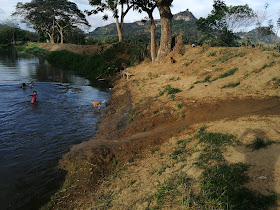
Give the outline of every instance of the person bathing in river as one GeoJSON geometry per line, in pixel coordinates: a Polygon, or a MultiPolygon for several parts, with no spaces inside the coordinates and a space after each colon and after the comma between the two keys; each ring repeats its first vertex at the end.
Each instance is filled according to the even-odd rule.
{"type": "Polygon", "coordinates": [[[30,82],[29,87],[30,85],[30,88],[34,87],[34,82],[32,82],[34,81],[30,82]]]}
{"type": "Polygon", "coordinates": [[[32,98],[31,103],[35,103],[38,97],[36,90],[35,92],[34,90],[32,95],[28,95],[28,96],[32,96],[32,98]]]}
{"type": "Polygon", "coordinates": [[[26,88],[26,84],[24,83],[22,83],[21,88],[24,89],[26,88]]]}

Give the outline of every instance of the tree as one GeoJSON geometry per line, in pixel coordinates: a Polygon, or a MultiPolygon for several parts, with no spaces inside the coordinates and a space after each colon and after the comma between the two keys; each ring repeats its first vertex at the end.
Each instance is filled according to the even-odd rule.
{"type": "Polygon", "coordinates": [[[247,5],[231,6],[227,7],[225,19],[227,27],[229,30],[235,33],[239,31],[240,29],[245,27],[245,28],[250,26],[254,23],[256,15],[252,9],[246,4],[247,5]]]}
{"type": "MultiPolygon", "coordinates": [[[[131,4],[130,0],[89,0],[89,4],[94,7],[94,9],[90,11],[85,11],[89,14],[88,15],[96,14],[100,12],[108,11],[112,12],[113,16],[115,19],[117,30],[118,34],[119,42],[122,42],[123,38],[123,29],[124,19],[127,14],[129,11],[133,6],[133,4],[131,4]],[[119,12],[118,5],[120,5],[120,14],[119,16],[119,12]],[[120,21],[119,19],[120,17],[120,21]]],[[[104,21],[108,19],[108,15],[104,13],[103,17],[104,21]]]]}
{"type": "Polygon", "coordinates": [[[252,19],[255,15],[252,9],[247,6],[249,5],[239,6],[232,6],[228,7],[222,0],[214,0],[213,9],[207,18],[200,18],[197,22],[198,29],[201,33],[201,42],[207,42],[212,45],[228,46],[232,46],[236,45],[236,41],[239,37],[233,33],[241,28],[247,26],[252,23],[252,19]]]}
{"type": "Polygon", "coordinates": [[[89,24],[85,16],[78,8],[76,4],[67,0],[51,0],[49,5],[52,5],[54,9],[55,21],[56,26],[57,24],[57,29],[60,35],[60,41],[62,45],[64,41],[64,29],[68,27],[69,28],[75,28],[79,25],[89,26],[89,24]]]}
{"type": "Polygon", "coordinates": [[[16,7],[16,12],[13,13],[13,15],[21,16],[25,21],[30,23],[39,35],[41,32],[46,33],[49,38],[51,43],[55,42],[55,35],[56,29],[60,35],[60,40],[63,44],[64,30],[67,26],[71,28],[81,25],[89,26],[84,14],[78,9],[76,4],[68,1],[69,0],[33,0],[29,3],[18,3],[16,7]]]}
{"type": "Polygon", "coordinates": [[[151,56],[152,62],[154,62],[156,58],[156,41],[155,34],[156,26],[155,21],[153,16],[153,12],[156,7],[156,4],[154,0],[134,0],[133,3],[135,5],[136,5],[135,9],[137,9],[140,13],[143,11],[147,13],[150,21],[151,27],[150,31],[151,35],[151,56]]]}
{"type": "MultiPolygon", "coordinates": [[[[31,2],[23,4],[22,2],[17,3],[16,7],[16,11],[11,15],[15,16],[19,16],[23,18],[24,22],[29,23],[38,34],[38,36],[42,33],[47,35],[52,43],[54,43],[55,23],[53,10],[49,8],[49,6],[48,1],[44,0],[32,0],[31,2]]],[[[40,40],[40,37],[38,37],[38,40],[40,40]]]]}
{"type": "Polygon", "coordinates": [[[267,10],[269,6],[268,2],[267,4],[266,2],[264,8],[266,10],[262,11],[257,11],[256,16],[257,36],[256,41],[256,45],[260,45],[259,38],[260,40],[260,35],[264,32],[263,28],[264,28],[263,24],[267,19],[267,10]]]}
{"type": "Polygon", "coordinates": [[[172,40],[171,33],[171,23],[173,15],[172,15],[170,7],[171,7],[173,0],[155,0],[156,2],[156,4],[160,14],[161,28],[161,35],[160,46],[157,57],[157,61],[159,61],[166,57],[170,51],[171,49],[171,38],[172,40]]]}

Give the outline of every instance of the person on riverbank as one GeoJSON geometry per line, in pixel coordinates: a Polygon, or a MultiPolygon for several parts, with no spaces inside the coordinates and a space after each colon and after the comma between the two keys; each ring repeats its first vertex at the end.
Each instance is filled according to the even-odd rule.
{"type": "Polygon", "coordinates": [[[34,90],[32,95],[28,95],[28,96],[32,96],[32,98],[31,103],[35,103],[38,97],[36,90],[35,92],[34,90]]]}

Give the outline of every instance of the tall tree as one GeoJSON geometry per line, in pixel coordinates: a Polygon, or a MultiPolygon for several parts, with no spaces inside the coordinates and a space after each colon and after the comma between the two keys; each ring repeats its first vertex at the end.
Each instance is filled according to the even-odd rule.
{"type": "MultiPolygon", "coordinates": [[[[107,11],[112,12],[113,16],[115,19],[117,30],[118,34],[119,42],[122,42],[123,38],[123,33],[124,19],[127,14],[129,11],[133,6],[133,5],[130,0],[89,0],[89,4],[94,7],[94,9],[90,11],[87,11],[88,15],[97,14],[97,13],[107,11]],[[120,12],[118,7],[118,6],[120,6],[120,12]]],[[[104,13],[103,17],[104,21],[108,19],[108,15],[104,13]]]]}
{"type": "Polygon", "coordinates": [[[64,32],[65,28],[75,28],[80,25],[86,26],[90,26],[85,16],[78,8],[76,4],[67,0],[51,0],[50,3],[53,7],[54,8],[55,20],[55,24],[57,25],[57,29],[60,35],[60,41],[62,45],[64,41],[64,32]]]}
{"type": "Polygon", "coordinates": [[[264,11],[257,11],[256,16],[256,22],[257,30],[256,45],[260,45],[260,41],[259,40],[261,35],[264,31],[264,27],[263,25],[266,20],[267,22],[268,15],[267,10],[269,6],[268,2],[267,4],[266,2],[264,6],[264,11]]]}
{"type": "Polygon", "coordinates": [[[150,48],[152,62],[154,62],[156,59],[156,41],[155,34],[156,26],[155,21],[153,15],[154,10],[156,7],[156,2],[153,0],[134,0],[132,4],[136,5],[135,9],[137,9],[140,13],[143,11],[147,13],[150,21],[151,27],[150,31],[151,35],[151,50],[150,48]]]}
{"type": "Polygon", "coordinates": [[[171,32],[171,24],[173,15],[172,15],[170,7],[171,7],[173,0],[155,0],[156,2],[156,4],[160,14],[161,28],[161,35],[160,46],[157,57],[157,61],[159,61],[166,57],[170,51],[171,49],[171,39],[172,41],[171,32]]]}
{"type": "Polygon", "coordinates": [[[79,25],[84,25],[89,26],[84,14],[78,9],[76,4],[68,1],[69,0],[32,0],[31,2],[23,4],[19,2],[16,7],[16,12],[13,13],[13,15],[21,16],[25,21],[30,23],[39,35],[41,31],[46,34],[49,38],[51,43],[55,43],[55,38],[54,38],[56,30],[59,32],[60,36],[61,43],[63,43],[64,29],[67,27],[76,27],[79,25]]]}
{"type": "Polygon", "coordinates": [[[228,7],[222,0],[214,0],[213,9],[207,18],[200,18],[197,22],[198,29],[201,33],[201,41],[210,43],[212,45],[228,46],[232,46],[236,45],[236,41],[239,37],[233,34],[242,27],[245,27],[252,23],[252,19],[255,15],[251,8],[248,7],[248,5],[240,6],[232,6],[228,7]]]}

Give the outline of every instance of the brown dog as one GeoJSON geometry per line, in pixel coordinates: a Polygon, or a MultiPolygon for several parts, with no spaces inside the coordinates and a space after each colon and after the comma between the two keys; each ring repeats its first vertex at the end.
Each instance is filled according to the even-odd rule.
{"type": "Polygon", "coordinates": [[[100,108],[103,102],[104,104],[105,102],[105,100],[102,102],[96,102],[93,100],[91,101],[93,105],[96,109],[97,106],[99,110],[100,108]]]}

